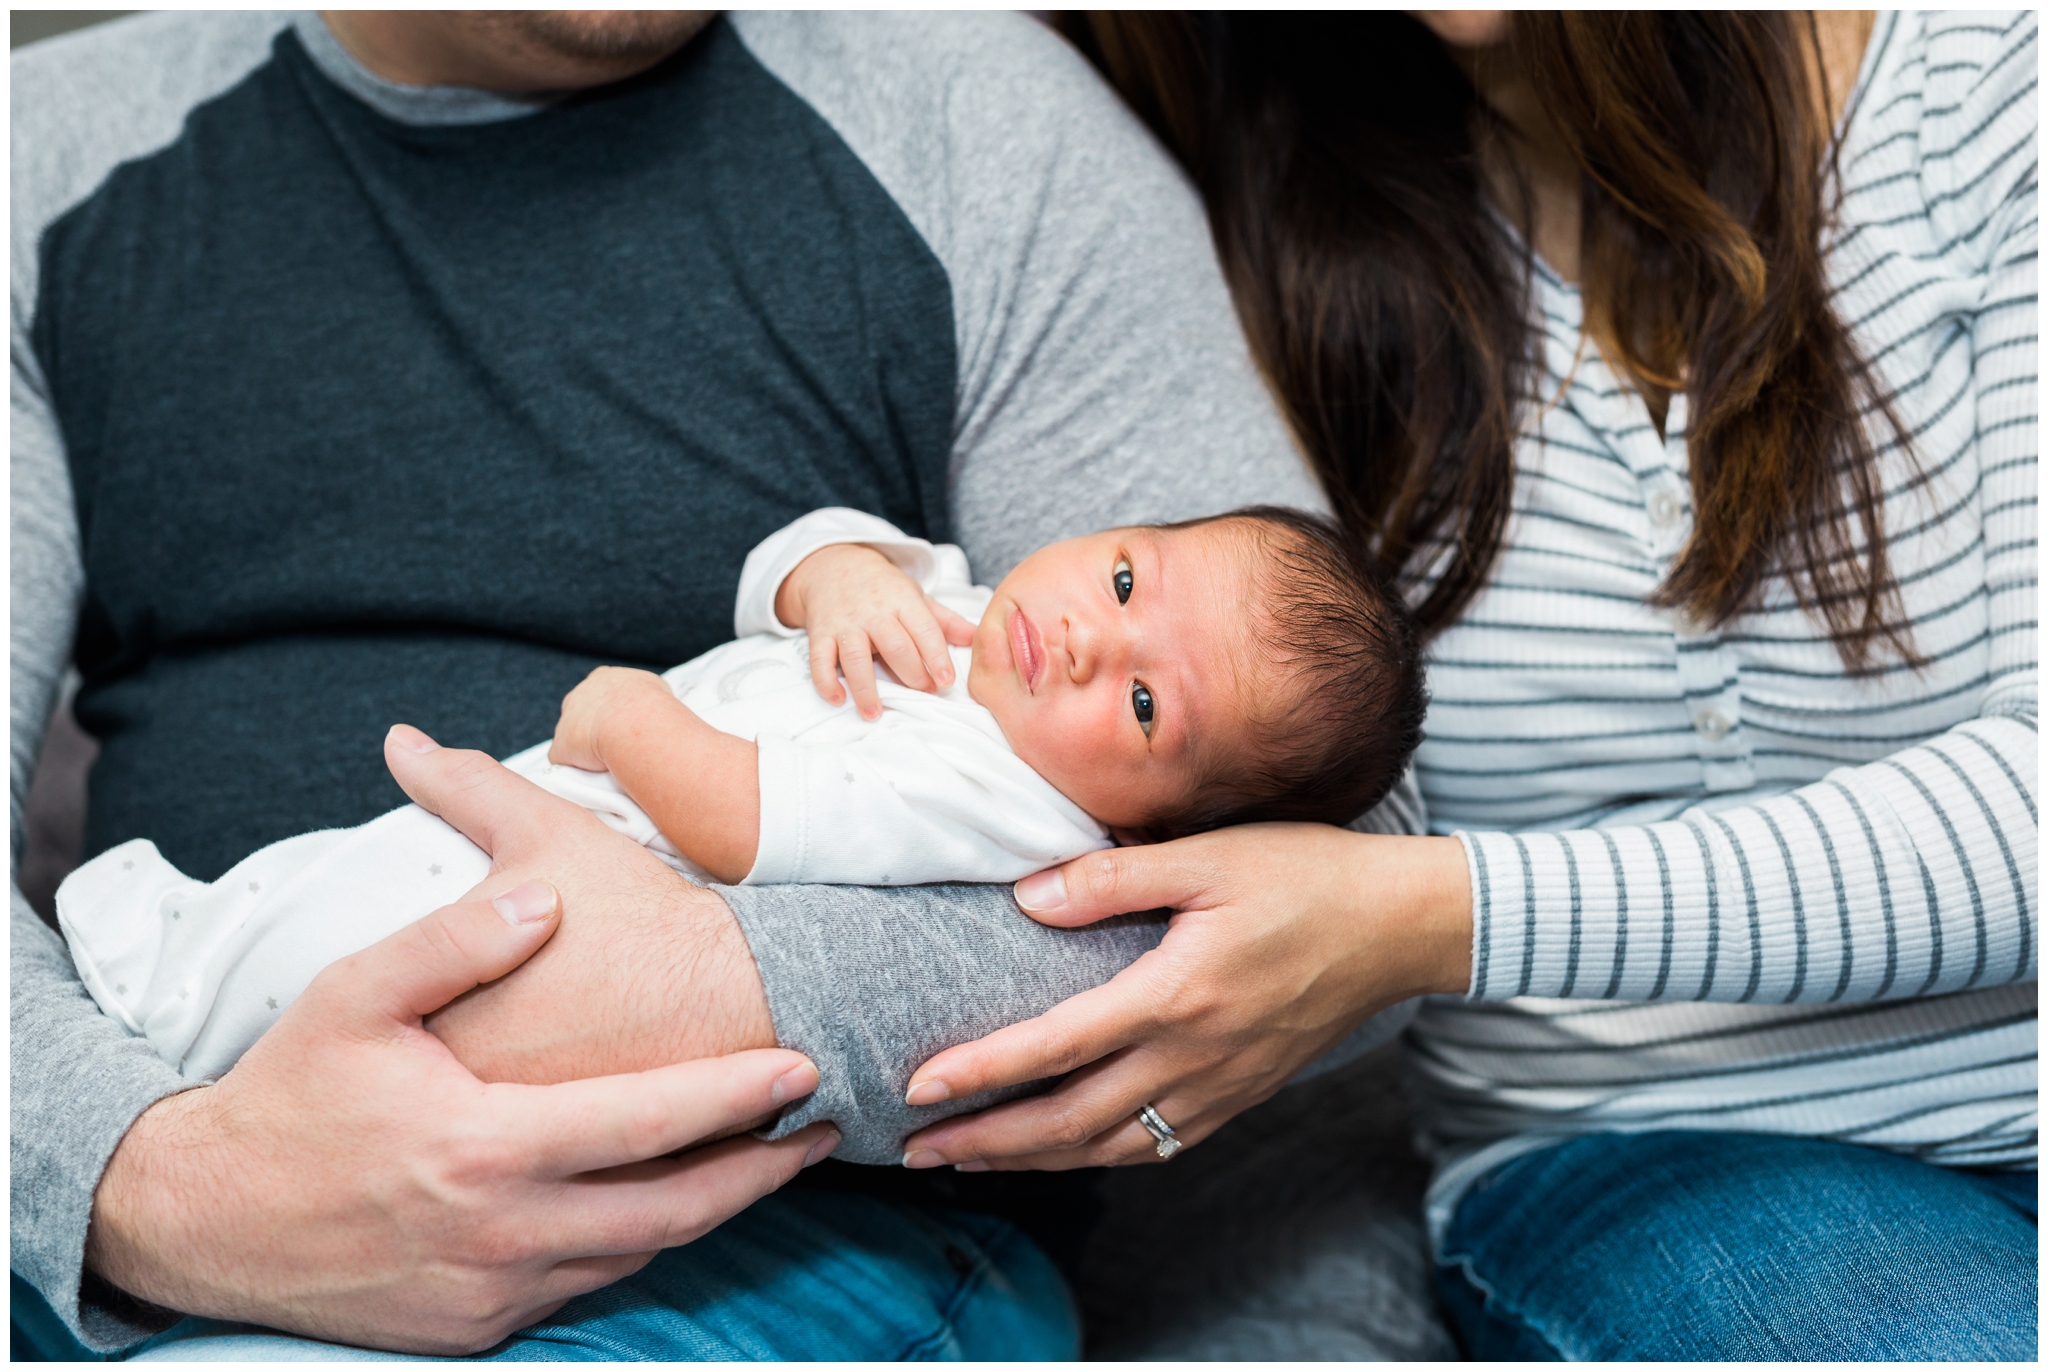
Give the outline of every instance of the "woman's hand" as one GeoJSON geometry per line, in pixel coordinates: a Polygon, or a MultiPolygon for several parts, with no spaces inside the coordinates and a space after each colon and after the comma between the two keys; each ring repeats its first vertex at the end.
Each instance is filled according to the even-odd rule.
{"type": "Polygon", "coordinates": [[[605,736],[647,709],[673,708],[679,704],[665,681],[656,674],[638,669],[607,666],[596,668],[565,697],[555,734],[548,753],[549,762],[592,771],[611,770],[604,757],[605,736]]]}
{"type": "Polygon", "coordinates": [[[947,645],[970,645],[975,626],[927,595],[919,585],[876,550],[863,544],[831,545],[807,556],[782,583],[774,607],[783,624],[808,631],[813,682],[821,697],[837,706],[846,699],[838,675],[843,670],[862,718],[877,719],[881,712],[873,664],[877,655],[903,684],[925,692],[950,686],[956,678],[947,645]]]}
{"type": "Polygon", "coordinates": [[[1016,886],[1019,903],[1041,923],[1076,927],[1119,913],[1169,906],[1175,911],[1166,939],[1111,981],[1040,1016],[936,1055],[913,1075],[907,1100],[917,1106],[1017,1083],[1071,1074],[1051,1093],[936,1124],[907,1140],[905,1165],[1056,1169],[1156,1160],[1154,1141],[1135,1116],[1150,1101],[1185,1145],[1199,1141],[1241,1110],[1270,1097],[1297,1071],[1379,1010],[1419,994],[1464,990],[1469,983],[1470,893],[1463,847],[1456,839],[1368,835],[1311,824],[1259,824],[1227,829],[1159,845],[1106,850],[1027,878],[1016,886]]]}

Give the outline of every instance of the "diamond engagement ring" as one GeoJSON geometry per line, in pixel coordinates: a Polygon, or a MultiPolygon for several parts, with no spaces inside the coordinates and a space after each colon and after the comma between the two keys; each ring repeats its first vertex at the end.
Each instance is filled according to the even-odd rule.
{"type": "Polygon", "coordinates": [[[1162,1159],[1169,1159],[1183,1146],[1171,1128],[1148,1101],[1136,1115],[1139,1121],[1156,1141],[1156,1153],[1162,1159]]]}

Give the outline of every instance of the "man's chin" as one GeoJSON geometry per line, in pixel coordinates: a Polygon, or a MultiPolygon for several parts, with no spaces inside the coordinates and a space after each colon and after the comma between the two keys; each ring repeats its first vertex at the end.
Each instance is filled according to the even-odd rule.
{"type": "Polygon", "coordinates": [[[492,16],[493,23],[517,35],[533,48],[559,58],[581,63],[652,64],[682,47],[716,17],[718,11],[627,11],[501,11],[492,16]]]}

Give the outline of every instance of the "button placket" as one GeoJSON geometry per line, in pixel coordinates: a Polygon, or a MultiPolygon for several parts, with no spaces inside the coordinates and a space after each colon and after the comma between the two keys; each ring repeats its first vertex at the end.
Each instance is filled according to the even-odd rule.
{"type": "MultiPolygon", "coordinates": [[[[1756,784],[1748,737],[1741,727],[1741,699],[1736,654],[1721,641],[1720,632],[1682,606],[1671,611],[1673,632],[1677,640],[1680,689],[1702,769],[1702,782],[1709,791],[1744,790],[1756,784]]],[[[1677,512],[1675,517],[1661,527],[1676,536],[1664,556],[1674,557],[1693,527],[1687,499],[1689,464],[1684,435],[1686,413],[1685,396],[1673,395],[1666,425],[1666,476],[1649,498],[1653,526],[1658,524],[1659,507],[1677,512]]]]}
{"type": "MultiPolygon", "coordinates": [[[[1636,463],[1650,526],[1650,545],[1657,558],[1667,562],[1676,557],[1689,537],[1692,527],[1684,434],[1686,406],[1683,394],[1675,394],[1669,399],[1661,442],[1653,430],[1642,435],[1643,456],[1636,463]]],[[[1632,407],[1648,417],[1647,405],[1631,392],[1632,407]]]]}

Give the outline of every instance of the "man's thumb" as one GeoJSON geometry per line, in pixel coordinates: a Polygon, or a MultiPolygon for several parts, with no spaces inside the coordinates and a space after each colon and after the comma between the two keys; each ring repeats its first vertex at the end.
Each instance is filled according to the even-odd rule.
{"type": "Polygon", "coordinates": [[[307,994],[330,994],[382,1017],[415,1022],[477,986],[501,978],[525,961],[545,942],[559,923],[560,896],[548,882],[532,880],[514,886],[490,900],[467,901],[441,908],[357,954],[333,964],[316,978],[307,994]]]}

